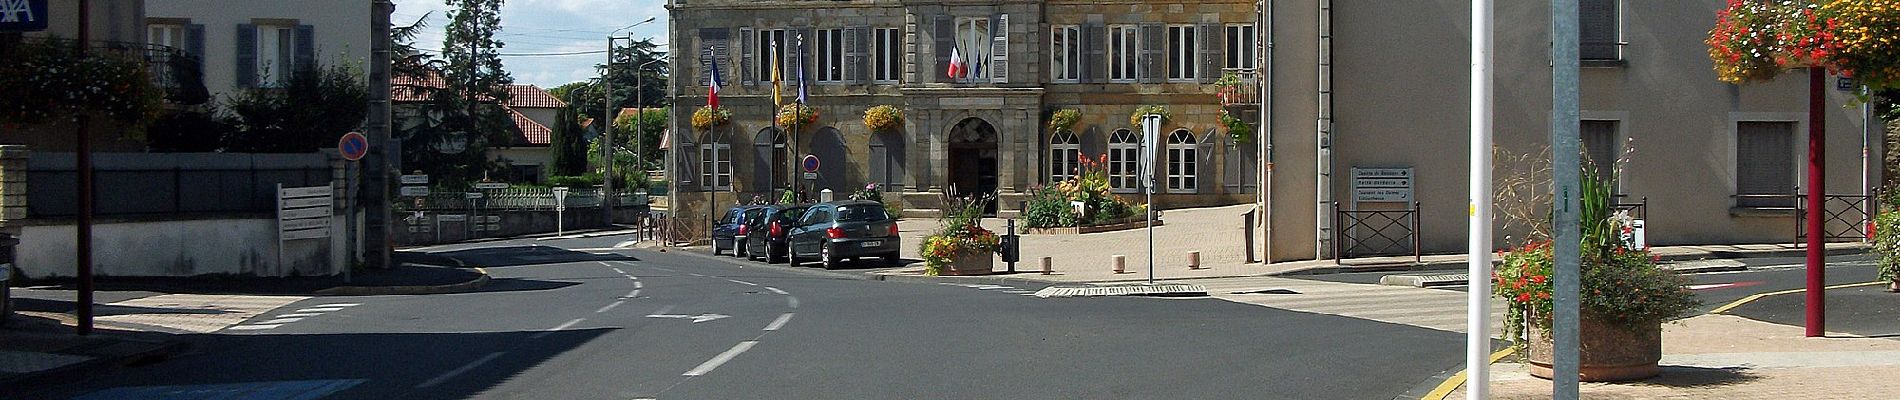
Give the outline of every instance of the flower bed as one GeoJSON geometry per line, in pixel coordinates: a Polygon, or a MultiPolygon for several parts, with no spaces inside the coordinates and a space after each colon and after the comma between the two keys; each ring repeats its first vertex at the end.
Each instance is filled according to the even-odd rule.
{"type": "Polygon", "coordinates": [[[991,272],[992,257],[999,245],[999,237],[994,233],[980,226],[980,220],[990,196],[979,196],[971,198],[956,198],[946,196],[943,200],[944,207],[939,218],[940,226],[936,232],[924,238],[920,244],[920,254],[924,260],[927,275],[972,275],[987,274],[991,272]]]}
{"type": "Polygon", "coordinates": [[[1094,160],[1078,155],[1079,175],[1054,185],[1031,188],[1031,194],[1022,218],[1025,228],[1071,228],[1118,224],[1146,214],[1146,206],[1131,203],[1110,192],[1106,167],[1106,154],[1094,160]]]}

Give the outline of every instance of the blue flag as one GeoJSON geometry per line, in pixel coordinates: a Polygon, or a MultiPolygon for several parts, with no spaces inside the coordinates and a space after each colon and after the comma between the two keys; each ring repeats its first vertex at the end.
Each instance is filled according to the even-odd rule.
{"type": "Polygon", "coordinates": [[[808,104],[808,92],[805,80],[805,72],[803,66],[804,55],[803,50],[803,38],[802,33],[795,36],[794,46],[796,49],[796,64],[795,77],[798,85],[797,98],[797,102],[801,104],[808,104]]]}

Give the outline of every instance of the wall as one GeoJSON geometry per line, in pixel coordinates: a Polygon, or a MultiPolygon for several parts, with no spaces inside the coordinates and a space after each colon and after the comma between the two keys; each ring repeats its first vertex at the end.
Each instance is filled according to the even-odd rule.
{"type": "MultiPolygon", "coordinates": [[[[332,241],[340,238],[290,241],[284,248],[285,265],[278,262],[275,218],[233,217],[216,219],[141,221],[103,220],[94,225],[94,273],[102,277],[185,277],[211,275],[268,277],[329,275],[341,272],[342,264],[332,251],[332,241]]],[[[75,228],[69,221],[24,225],[16,255],[20,272],[28,279],[73,277],[76,249],[74,242],[75,228]]],[[[340,227],[341,218],[336,218],[332,227],[340,227]]]]}
{"type": "Polygon", "coordinates": [[[370,42],[370,2],[353,0],[259,0],[237,1],[207,0],[164,0],[150,2],[146,10],[147,18],[187,18],[191,24],[205,25],[205,53],[203,57],[205,85],[216,99],[234,94],[236,87],[235,29],[240,24],[253,24],[256,19],[289,19],[301,24],[313,26],[318,62],[323,65],[350,65],[362,68],[366,66],[370,42]]]}
{"type": "MultiPolygon", "coordinates": [[[[89,5],[92,9],[89,34],[91,40],[134,43],[145,43],[144,18],[146,14],[145,0],[92,0],[89,5]]],[[[78,2],[70,0],[48,0],[49,25],[47,30],[28,34],[28,36],[53,36],[70,39],[77,39],[78,2]]]]}
{"type": "MultiPolygon", "coordinates": [[[[472,231],[470,226],[476,214],[461,212],[424,212],[422,218],[412,218],[412,214],[399,214],[391,221],[397,225],[392,226],[393,243],[400,246],[410,246],[449,243],[479,238],[506,237],[557,232],[557,228],[569,230],[606,227],[601,210],[596,207],[571,207],[558,214],[564,223],[557,226],[557,212],[552,210],[515,210],[482,212],[480,216],[500,216],[499,231],[472,231]],[[438,217],[443,214],[470,215],[469,222],[437,222],[438,217]],[[412,233],[410,227],[418,227],[412,233]],[[427,230],[419,229],[427,225],[427,230]]],[[[638,216],[646,212],[645,207],[615,207],[614,220],[621,222],[634,221],[638,216]]]]}

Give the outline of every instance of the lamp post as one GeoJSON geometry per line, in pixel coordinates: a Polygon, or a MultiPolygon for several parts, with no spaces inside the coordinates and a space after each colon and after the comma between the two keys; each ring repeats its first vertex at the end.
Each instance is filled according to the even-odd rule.
{"type": "Polygon", "coordinates": [[[645,167],[643,154],[644,146],[643,142],[644,136],[644,87],[643,83],[644,69],[649,65],[656,63],[668,61],[667,57],[661,57],[643,63],[636,67],[635,73],[636,77],[636,123],[635,142],[636,146],[634,152],[636,164],[642,174],[648,173],[645,167]]]}
{"type": "Polygon", "coordinates": [[[613,203],[614,185],[613,128],[612,117],[613,113],[612,68],[614,64],[614,46],[617,40],[624,39],[631,41],[631,37],[616,37],[616,33],[655,21],[658,17],[650,17],[639,22],[611,31],[608,36],[607,57],[607,62],[603,71],[602,83],[605,90],[603,94],[604,104],[601,124],[604,139],[602,147],[604,168],[602,203],[603,218],[607,225],[613,225],[613,203]]]}

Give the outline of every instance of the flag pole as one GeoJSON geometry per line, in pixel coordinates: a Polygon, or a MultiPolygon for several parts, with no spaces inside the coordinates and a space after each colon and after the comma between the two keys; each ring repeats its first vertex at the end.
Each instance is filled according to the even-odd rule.
{"type": "Polygon", "coordinates": [[[1492,200],[1491,187],[1492,136],[1493,34],[1492,30],[1493,0],[1473,0],[1472,11],[1470,135],[1468,265],[1469,280],[1467,318],[1466,390],[1467,399],[1480,400],[1489,398],[1490,313],[1492,230],[1492,200]]]}

